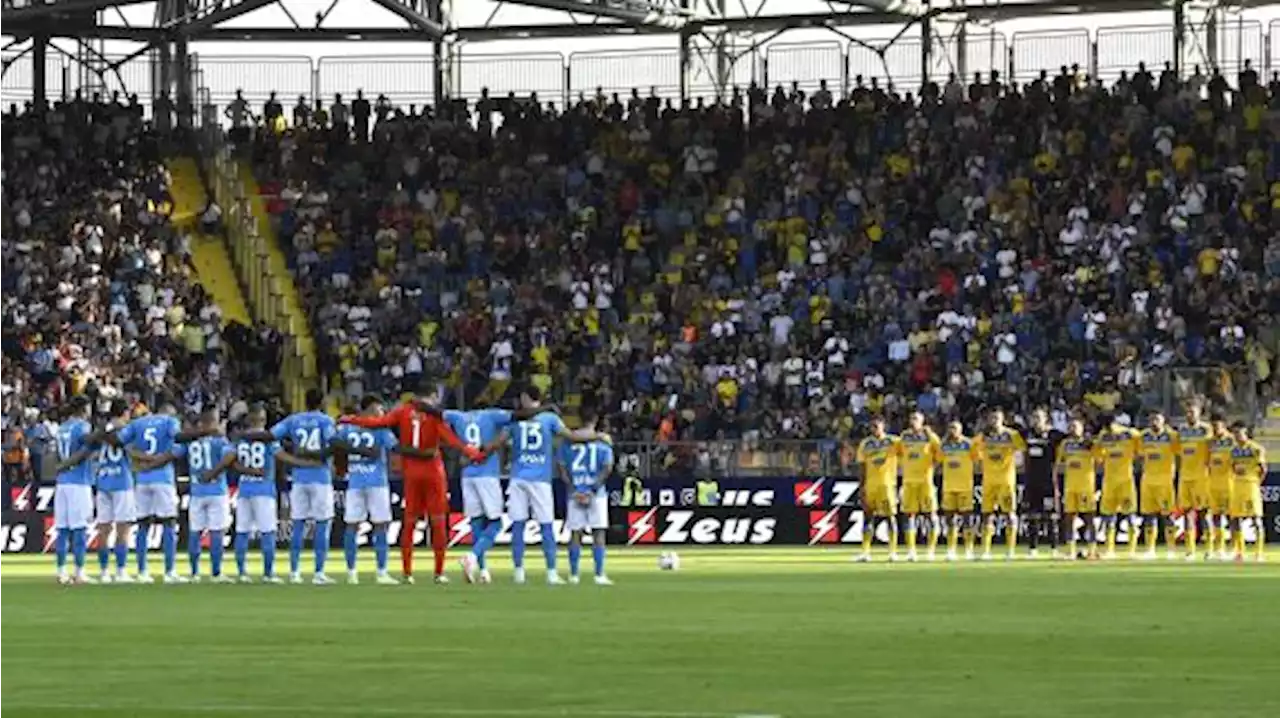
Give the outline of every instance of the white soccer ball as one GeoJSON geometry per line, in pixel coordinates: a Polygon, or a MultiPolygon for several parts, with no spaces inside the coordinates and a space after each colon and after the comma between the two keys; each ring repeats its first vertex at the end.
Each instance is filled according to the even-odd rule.
{"type": "Polygon", "coordinates": [[[669,571],[674,571],[679,569],[680,565],[680,560],[678,555],[674,552],[662,552],[658,559],[658,565],[660,570],[669,571]]]}

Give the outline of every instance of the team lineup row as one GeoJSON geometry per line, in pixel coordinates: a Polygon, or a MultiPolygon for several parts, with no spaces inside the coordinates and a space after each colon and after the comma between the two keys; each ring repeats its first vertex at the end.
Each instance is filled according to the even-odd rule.
{"type": "Polygon", "coordinates": [[[557,571],[552,482],[557,476],[568,486],[569,583],[577,583],[584,534],[591,532],[596,584],[611,584],[604,570],[607,509],[605,482],[613,467],[613,452],[609,436],[594,429],[594,417],[587,416],[583,428],[571,432],[553,409],[544,409],[535,389],[524,392],[518,410],[441,411],[431,399],[413,399],[389,411],[373,396],[362,401],[360,414],[333,419],[321,410],[323,398],[317,391],[307,395],[308,410],[291,415],[269,428],[261,408],[249,411],[246,429],[228,437],[215,410],[204,412],[196,425],[184,430],[171,403],[162,405],[156,413],[135,417],[124,403],[114,406],[107,424],[95,430],[89,423],[88,403],[74,398],[56,434],[59,458],[54,507],[56,569],[59,583],[92,582],[85,570],[88,526],[98,524],[101,582],[154,582],[148,568],[146,537],[153,522],[161,525],[165,584],[201,580],[202,537],[209,536],[212,580],[228,584],[236,580],[222,572],[224,537],[231,522],[228,471],[239,475],[233,544],[239,581],[250,582],[246,564],[251,538],[259,538],[265,583],[283,583],[275,571],[278,479],[288,478],[290,521],[289,582],[302,583],[301,558],[308,522],[314,525],[315,585],[334,583],[325,572],[334,504],[334,465],[346,473],[344,550],[349,582],[357,583],[357,526],[370,521],[379,584],[400,583],[388,571],[388,527],[392,519],[388,454],[400,454],[404,491],[404,518],[401,539],[402,579],[413,583],[413,530],[420,517],[429,520],[436,583],[449,583],[444,570],[448,489],[440,452],[445,444],[466,456],[461,478],[463,504],[475,541],[460,563],[467,582],[490,582],[486,556],[501,530],[504,511],[513,523],[512,552],[516,582],[524,582],[524,525],[531,520],[540,524],[548,584],[565,583],[557,571]],[[191,480],[188,545],[190,575],[180,575],[176,567],[178,507],[175,462],[185,460],[191,480]],[[504,501],[499,453],[505,448],[510,458],[510,480],[504,501]],[[128,538],[133,531],[137,574],[127,571],[128,538]],[[69,552],[76,568],[73,575],[66,566],[69,552]]]}
{"type": "MultiPolygon", "coordinates": [[[[1265,451],[1240,424],[1229,428],[1220,416],[1206,422],[1198,405],[1188,407],[1184,425],[1175,430],[1160,412],[1151,414],[1148,426],[1140,431],[1109,419],[1099,432],[1087,436],[1082,420],[1073,420],[1065,433],[1052,430],[1046,411],[1036,411],[1026,437],[1006,424],[1003,411],[994,410],[984,431],[969,437],[960,422],[951,422],[942,438],[926,425],[923,414],[915,412],[906,431],[898,435],[888,433],[883,419],[872,419],[871,434],[858,445],[856,458],[864,474],[863,505],[872,522],[887,522],[891,560],[897,560],[899,507],[906,518],[907,560],[916,560],[917,534],[926,530],[929,556],[935,553],[944,521],[947,526],[947,559],[956,560],[960,532],[966,533],[966,555],[973,559],[977,530],[973,523],[975,476],[981,473],[981,559],[989,559],[998,520],[1007,521],[1007,557],[1015,557],[1019,518],[1015,506],[1019,457],[1024,479],[1024,513],[1030,516],[1033,555],[1042,532],[1049,534],[1056,554],[1060,530],[1067,535],[1066,559],[1115,556],[1119,519],[1128,518],[1130,527],[1145,527],[1145,558],[1154,558],[1162,527],[1169,557],[1174,559],[1179,530],[1173,519],[1180,514],[1185,518],[1185,558],[1195,559],[1200,532],[1206,534],[1206,557],[1245,559],[1245,524],[1251,522],[1256,534],[1254,558],[1261,562],[1265,553],[1261,488],[1266,469],[1265,451]],[[935,474],[942,476],[939,503],[935,474]],[[1079,552],[1078,532],[1087,546],[1079,552]]],[[[867,530],[860,560],[870,560],[874,530],[867,530]]],[[[1129,542],[1130,553],[1137,555],[1139,540],[1133,535],[1129,542]]]]}

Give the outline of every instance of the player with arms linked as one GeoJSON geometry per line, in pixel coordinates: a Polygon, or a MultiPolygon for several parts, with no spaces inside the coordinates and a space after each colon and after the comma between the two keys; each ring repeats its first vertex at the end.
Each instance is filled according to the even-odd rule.
{"type": "Polygon", "coordinates": [[[1227,549],[1227,523],[1231,512],[1235,479],[1233,454],[1236,442],[1229,429],[1225,417],[1216,413],[1212,419],[1213,437],[1209,444],[1208,491],[1209,496],[1208,519],[1210,534],[1207,559],[1215,556],[1222,560],[1228,560],[1230,556],[1227,549]]]}
{"type": "Polygon", "coordinates": [[[151,583],[153,579],[147,571],[147,540],[152,522],[162,522],[162,547],[164,566],[164,582],[170,584],[187,582],[176,570],[178,503],[173,449],[175,445],[201,436],[200,431],[184,432],[176,415],[176,407],[170,399],[160,401],[158,413],[144,415],[134,419],[114,437],[108,434],[107,441],[118,441],[127,448],[135,467],[135,488],[138,523],[135,542],[138,582],[151,583]]]}
{"type": "Polygon", "coordinates": [[[1150,415],[1150,425],[1140,434],[1143,468],[1139,496],[1139,509],[1145,521],[1146,551],[1143,556],[1146,560],[1155,559],[1160,525],[1164,528],[1167,558],[1173,560],[1177,538],[1177,528],[1172,520],[1172,513],[1175,507],[1175,475],[1181,448],[1179,434],[1169,427],[1163,413],[1154,410],[1150,415]]]}
{"type": "MultiPolygon", "coordinates": [[[[371,523],[376,565],[376,583],[383,585],[398,585],[399,581],[389,574],[387,567],[389,548],[387,531],[392,518],[388,460],[388,452],[398,447],[398,438],[388,429],[368,429],[349,424],[341,424],[338,429],[338,438],[348,452],[349,462],[347,472],[348,483],[344,505],[344,551],[348,573],[348,583],[356,585],[359,581],[357,567],[357,529],[360,522],[367,521],[371,523]]],[[[367,396],[361,402],[361,411],[364,416],[377,417],[384,413],[383,403],[377,397],[367,396]]]]}
{"type": "Polygon", "coordinates": [[[434,562],[434,581],[439,584],[449,583],[444,571],[447,548],[448,485],[440,450],[442,442],[460,451],[471,461],[480,461],[484,458],[480,451],[463,443],[444,419],[435,397],[428,396],[407,401],[381,416],[342,416],[339,423],[370,429],[395,429],[398,435],[404,488],[404,512],[400,546],[403,574],[406,582],[413,583],[413,563],[414,537],[418,520],[424,516],[428,517],[434,562]]]}
{"type": "Polygon", "coordinates": [[[90,458],[92,454],[92,429],[88,421],[90,405],[86,399],[78,396],[72,398],[66,408],[66,414],[55,433],[58,454],[57,475],[54,499],[55,555],[58,582],[62,584],[92,582],[85,572],[85,558],[87,547],[87,529],[93,521],[93,472],[90,458]],[[74,578],[67,573],[66,564],[69,544],[74,557],[75,569],[74,578]]]}
{"type": "MultiPolygon", "coordinates": [[[[95,468],[97,490],[96,505],[99,545],[98,553],[101,583],[132,583],[133,579],[126,570],[129,532],[136,520],[136,506],[132,460],[127,451],[119,442],[105,441],[105,435],[96,455],[95,468]],[[114,553],[116,566],[114,575],[109,571],[110,553],[114,553]]],[[[111,417],[104,429],[104,434],[113,434],[128,424],[131,412],[126,402],[118,400],[111,404],[111,417]]]]}
{"type": "Polygon", "coordinates": [[[1039,545],[1042,535],[1048,535],[1052,555],[1057,558],[1060,538],[1059,508],[1061,503],[1060,488],[1055,480],[1055,455],[1063,435],[1051,427],[1047,410],[1039,408],[1033,412],[1031,426],[1026,438],[1026,460],[1024,466],[1024,484],[1022,504],[1022,513],[1029,523],[1028,531],[1031,558],[1037,557],[1039,545]]]}
{"type": "MultiPolygon", "coordinates": [[[[487,451],[483,461],[465,464],[461,471],[461,485],[463,510],[469,521],[473,540],[472,550],[460,560],[464,579],[468,582],[490,583],[491,575],[487,565],[486,554],[493,546],[502,527],[503,497],[501,482],[501,455],[495,450],[487,451]]],[[[504,430],[513,419],[513,411],[495,408],[467,411],[445,410],[444,417],[454,431],[469,446],[482,451],[491,446],[495,448],[505,443],[504,430]]]]}
{"type": "Polygon", "coordinates": [[[525,527],[530,518],[539,523],[542,548],[547,570],[547,583],[552,586],[565,583],[556,570],[556,539],[554,529],[554,502],[552,486],[555,464],[555,439],[576,443],[599,441],[611,443],[607,435],[587,429],[571,432],[553,410],[543,407],[541,391],[536,387],[530,386],[523,391],[521,398],[523,414],[533,413],[529,418],[515,421],[507,428],[512,454],[511,478],[508,489],[508,513],[512,520],[512,553],[515,583],[524,583],[525,527]]]}
{"type": "Polygon", "coordinates": [[[1233,428],[1235,443],[1231,452],[1234,481],[1231,500],[1231,528],[1235,561],[1244,561],[1245,551],[1244,521],[1250,521],[1255,533],[1254,559],[1258,562],[1265,562],[1265,543],[1266,531],[1261,493],[1261,486],[1267,467],[1264,448],[1250,437],[1246,425],[1238,422],[1233,428]]]}
{"type": "Polygon", "coordinates": [[[975,468],[978,458],[974,441],[963,434],[963,424],[959,421],[952,421],[948,426],[947,436],[941,442],[939,453],[943,476],[943,486],[941,508],[948,527],[948,542],[947,561],[957,561],[959,535],[962,529],[965,533],[966,559],[973,560],[976,535],[973,519],[975,475],[975,468]]]}
{"type": "MultiPolygon", "coordinates": [[[[592,531],[595,585],[613,585],[605,572],[605,563],[608,520],[608,505],[606,482],[613,469],[614,457],[612,446],[602,441],[594,441],[586,443],[561,442],[559,456],[560,475],[567,488],[566,528],[571,532],[569,551],[569,583],[577,585],[580,581],[579,571],[583,533],[592,531]]],[[[584,430],[594,430],[596,423],[595,412],[587,411],[582,414],[584,430]]]]}
{"type": "Polygon", "coordinates": [[[1096,483],[1096,463],[1093,449],[1085,431],[1083,419],[1075,418],[1070,422],[1067,434],[1058,445],[1055,458],[1055,471],[1063,486],[1063,502],[1068,548],[1067,560],[1079,558],[1097,558],[1097,529],[1095,518],[1097,506],[1096,483]],[[1081,531],[1086,543],[1087,553],[1077,553],[1076,523],[1078,518],[1083,524],[1081,531]]]}
{"type": "Polygon", "coordinates": [[[887,521],[889,528],[889,561],[897,561],[897,492],[898,460],[901,453],[901,446],[898,437],[888,433],[883,417],[877,416],[871,419],[871,435],[860,441],[856,454],[856,460],[863,468],[862,497],[865,519],[861,554],[856,558],[860,562],[870,562],[876,525],[880,520],[887,521]]]}
{"type": "Polygon", "coordinates": [[[321,461],[302,459],[282,449],[266,429],[267,419],[265,409],[259,405],[251,408],[247,416],[247,433],[234,443],[236,464],[244,470],[240,474],[235,519],[236,531],[234,546],[239,582],[250,583],[252,579],[247,572],[247,558],[251,537],[257,534],[263,558],[263,582],[273,584],[282,583],[274,571],[278,517],[277,488],[277,465],[318,469],[323,466],[321,461]]]}
{"type": "Polygon", "coordinates": [[[175,455],[186,457],[191,483],[190,490],[188,548],[192,582],[199,582],[202,551],[201,538],[206,531],[209,535],[211,552],[212,576],[215,583],[232,583],[233,579],[222,573],[225,532],[230,522],[230,511],[226,470],[233,469],[242,474],[257,470],[238,465],[236,453],[229,440],[223,435],[218,413],[215,408],[209,408],[201,413],[199,427],[204,436],[175,446],[175,455]]]}
{"type": "Polygon", "coordinates": [[[1007,559],[1013,559],[1016,555],[1018,528],[1018,518],[1015,510],[1017,486],[1016,471],[1016,456],[1018,452],[1026,452],[1027,445],[1019,433],[1005,424],[1005,414],[1000,408],[991,411],[987,430],[976,438],[976,450],[981,459],[982,475],[983,550],[981,560],[991,560],[991,550],[999,514],[1007,519],[1006,533],[1007,559]]]}
{"type": "Polygon", "coordinates": [[[1115,558],[1119,518],[1124,516],[1129,518],[1129,549],[1131,558],[1135,558],[1139,535],[1139,523],[1133,514],[1137,507],[1137,499],[1134,481],[1134,464],[1141,447],[1141,438],[1138,432],[1126,426],[1113,417],[1105,419],[1104,429],[1096,436],[1094,443],[1095,460],[1102,465],[1103,476],[1100,512],[1103,517],[1106,531],[1106,550],[1102,557],[1109,559],[1115,558]]]}
{"type": "Polygon", "coordinates": [[[1201,525],[1206,526],[1205,536],[1207,542],[1211,535],[1211,522],[1207,522],[1209,503],[1209,446],[1213,436],[1213,426],[1203,419],[1201,406],[1195,401],[1186,407],[1185,425],[1179,429],[1180,449],[1178,471],[1178,507],[1184,513],[1187,560],[1195,560],[1201,525]]]}
{"type": "Polygon", "coordinates": [[[931,428],[927,427],[922,411],[913,411],[910,416],[908,430],[901,435],[902,460],[902,509],[907,517],[906,541],[907,549],[906,561],[913,562],[917,560],[916,546],[919,528],[918,522],[921,515],[928,518],[927,548],[927,558],[934,561],[939,534],[936,489],[934,485],[934,467],[940,452],[940,440],[931,428]]]}
{"type": "Polygon", "coordinates": [[[334,420],[323,411],[324,394],[318,389],[309,389],[305,396],[306,411],[290,415],[272,427],[270,433],[273,439],[288,447],[291,453],[299,457],[322,462],[318,467],[301,466],[291,469],[291,487],[289,495],[291,527],[290,538],[290,583],[302,583],[300,567],[306,525],[308,521],[314,522],[315,527],[313,536],[315,568],[312,584],[327,585],[334,582],[325,573],[331,524],[334,513],[334,502],[331,467],[329,459],[336,430],[334,420]]]}

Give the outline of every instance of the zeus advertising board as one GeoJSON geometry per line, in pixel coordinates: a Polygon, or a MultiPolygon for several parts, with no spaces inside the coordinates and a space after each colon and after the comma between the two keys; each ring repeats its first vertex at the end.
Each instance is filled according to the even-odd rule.
{"type": "MultiPolygon", "coordinates": [[[[690,477],[669,476],[640,482],[615,475],[608,484],[610,526],[609,542],[616,545],[771,545],[812,546],[860,543],[866,523],[861,507],[861,481],[851,476],[805,477],[721,477],[707,482],[690,477]]],[[[10,510],[4,511],[0,534],[0,552],[49,552],[53,545],[53,484],[35,483],[9,487],[10,510]]],[[[1280,472],[1270,472],[1262,489],[1268,541],[1280,541],[1280,472]]],[[[460,492],[454,479],[451,488],[451,511],[447,518],[449,545],[456,547],[472,544],[469,521],[460,511],[460,492]]],[[[330,539],[334,548],[340,548],[346,525],[342,523],[345,482],[336,482],[335,517],[330,539]]],[[[393,536],[400,535],[402,515],[400,481],[392,480],[393,521],[388,528],[393,536]]],[[[286,492],[282,496],[278,541],[287,543],[292,526],[288,518],[286,492]]],[[[186,542],[187,483],[180,480],[180,541],[186,542]]],[[[414,529],[414,544],[425,547],[430,538],[424,521],[414,529]]],[[[537,544],[541,539],[539,528],[531,522],[525,525],[526,543],[537,544]]],[[[153,550],[160,548],[161,528],[153,524],[146,540],[153,550]]],[[[372,527],[363,522],[357,529],[358,544],[369,545],[372,527]]],[[[511,539],[511,523],[506,521],[497,543],[508,544],[511,539]]],[[[554,487],[560,516],[566,501],[562,486],[554,487]]],[[[555,533],[560,544],[568,541],[568,533],[557,520],[555,533]]],[[[880,525],[875,538],[879,542],[887,541],[887,527],[880,525]]],[[[90,546],[95,548],[100,537],[90,529],[90,546]]],[[[230,526],[224,540],[230,545],[235,525],[230,526]]],[[[1120,540],[1126,540],[1127,530],[1122,522],[1120,540]]],[[[232,486],[231,499],[234,508],[236,490],[232,486]]]]}

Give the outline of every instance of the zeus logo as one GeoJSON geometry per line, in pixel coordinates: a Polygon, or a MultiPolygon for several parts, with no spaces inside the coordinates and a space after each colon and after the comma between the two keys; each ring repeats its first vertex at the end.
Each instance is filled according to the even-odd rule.
{"type": "Polygon", "coordinates": [[[27,526],[22,524],[11,525],[5,524],[0,529],[0,548],[5,552],[20,552],[26,547],[27,539],[27,526]]]}
{"type": "Polygon", "coordinates": [[[628,545],[633,545],[637,543],[653,543],[656,539],[656,530],[655,517],[657,509],[653,508],[646,511],[641,511],[630,512],[629,519],[628,545]]]}
{"type": "Polygon", "coordinates": [[[725,490],[719,505],[725,507],[745,507],[749,506],[764,507],[773,506],[775,490],[769,489],[763,490],[725,490]]]}
{"type": "Polygon", "coordinates": [[[55,486],[38,486],[34,484],[28,484],[20,489],[13,490],[12,497],[12,506],[15,511],[35,511],[41,513],[49,512],[55,493],[55,486]],[[34,505],[32,501],[33,493],[35,498],[34,505]]]}
{"type": "Polygon", "coordinates": [[[831,506],[842,506],[853,505],[861,482],[853,481],[837,481],[832,483],[832,497],[831,506]]]}
{"type": "Polygon", "coordinates": [[[795,498],[797,506],[806,507],[814,507],[822,505],[823,495],[823,489],[826,479],[823,477],[811,482],[798,482],[795,486],[795,498]]]}
{"type": "Polygon", "coordinates": [[[448,518],[450,528],[448,546],[453,547],[460,545],[472,543],[472,534],[470,522],[464,514],[460,513],[451,513],[448,518]]]}
{"type": "Polygon", "coordinates": [[[838,508],[825,511],[819,510],[810,511],[810,520],[809,545],[813,545],[821,543],[835,543],[838,539],[838,508]]]}

